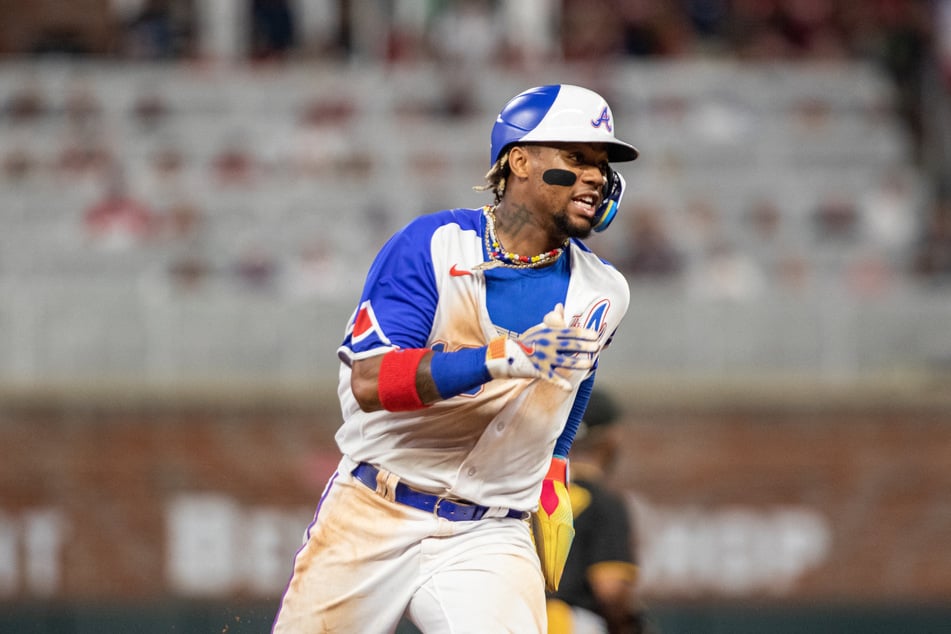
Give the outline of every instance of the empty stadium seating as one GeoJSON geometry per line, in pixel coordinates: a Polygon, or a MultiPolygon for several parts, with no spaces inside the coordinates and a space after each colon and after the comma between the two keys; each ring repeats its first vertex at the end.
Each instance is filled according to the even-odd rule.
{"type": "MultiPolygon", "coordinates": [[[[680,274],[666,278],[632,276],[632,306],[627,322],[602,364],[612,372],[631,377],[661,373],[738,376],[765,372],[844,377],[924,367],[951,356],[951,345],[940,325],[951,317],[951,301],[915,280],[906,267],[930,193],[915,168],[910,139],[894,111],[893,87],[870,66],[852,63],[744,65],[710,61],[619,64],[592,78],[583,67],[549,77],[499,73],[475,79],[466,112],[450,109],[438,69],[365,66],[214,67],[66,62],[10,63],[0,68],[0,324],[0,380],[12,385],[116,379],[165,384],[211,377],[259,380],[332,380],[336,373],[335,352],[369,261],[387,235],[419,212],[490,202],[487,194],[472,191],[488,167],[488,133],[499,104],[532,83],[559,81],[592,85],[610,98],[620,134],[641,148],[642,159],[622,168],[629,184],[624,210],[649,202],[661,209],[661,223],[687,264],[680,274]],[[87,231],[83,216],[118,177],[129,194],[149,206],[158,222],[148,237],[98,239],[87,231]],[[763,273],[763,284],[747,293],[718,295],[705,274],[712,240],[726,241],[763,273]],[[886,246],[868,232],[867,206],[891,177],[905,184],[897,212],[907,228],[886,246]],[[752,231],[748,212],[760,200],[769,200],[779,212],[773,243],[752,231]],[[699,201],[711,208],[713,236],[692,236],[689,208],[699,201]],[[804,266],[801,286],[784,285],[775,268],[778,255],[794,257],[804,266]],[[176,230],[169,225],[175,206],[191,208],[192,221],[176,230]],[[186,259],[196,272],[185,285],[175,275],[186,259]],[[258,269],[239,266],[252,253],[258,269]],[[304,257],[316,249],[324,255],[317,263],[304,257]],[[821,211],[830,200],[840,207],[821,211]]],[[[631,216],[622,212],[614,228],[591,241],[609,259],[622,256],[629,243],[631,216]]]]}

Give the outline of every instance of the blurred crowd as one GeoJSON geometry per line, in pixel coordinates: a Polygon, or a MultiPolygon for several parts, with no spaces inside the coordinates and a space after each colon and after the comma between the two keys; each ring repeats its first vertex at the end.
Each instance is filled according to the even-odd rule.
{"type": "Polygon", "coordinates": [[[0,55],[39,54],[99,55],[141,59],[203,59],[214,55],[254,60],[367,58],[396,63],[461,64],[475,69],[503,65],[536,65],[562,61],[598,63],[617,58],[675,58],[709,56],[753,60],[802,60],[867,59],[883,67],[902,89],[907,108],[914,109],[923,67],[933,59],[951,81],[951,8],[947,0],[870,0],[862,3],[839,0],[521,0],[517,3],[498,0],[379,0],[371,2],[336,0],[80,0],[67,12],[26,6],[17,9],[0,30],[0,55]]]}
{"type": "MultiPolygon", "coordinates": [[[[577,66],[617,61],[712,58],[754,62],[866,60],[881,68],[896,86],[896,109],[916,149],[912,161],[921,166],[926,156],[922,117],[923,84],[930,71],[951,85],[951,1],[875,0],[860,3],[829,0],[398,0],[367,2],[338,0],[85,0],[53,16],[39,3],[16,10],[0,29],[0,60],[55,57],[169,61],[195,65],[220,56],[248,64],[367,60],[385,65],[433,65],[449,69],[445,96],[439,107],[446,115],[464,117],[473,102],[467,77],[501,68],[530,69],[561,62],[577,66]]],[[[658,201],[640,200],[632,193],[627,202],[624,249],[607,249],[618,266],[637,279],[680,279],[691,292],[743,299],[776,282],[794,288],[808,283],[810,263],[804,254],[778,248],[786,221],[782,207],[765,195],[730,213],[744,218],[742,233],[721,225],[725,212],[709,200],[689,200],[676,215],[658,201]]],[[[206,261],[207,247],[194,246],[206,214],[197,198],[154,193],[174,191],[183,174],[183,156],[174,148],[160,148],[150,159],[151,190],[130,187],[128,176],[106,144],[88,136],[65,140],[51,167],[72,186],[86,181],[100,184],[95,197],[87,197],[83,220],[90,240],[116,248],[158,240],[186,242],[169,271],[175,282],[189,288],[222,266],[250,288],[267,288],[289,263],[251,242],[223,266],[206,261]]],[[[823,199],[809,213],[816,239],[836,244],[861,241],[869,254],[851,259],[843,273],[850,287],[871,294],[887,286],[893,275],[909,275],[935,282],[951,279],[951,185],[922,167],[937,179],[924,199],[913,178],[898,168],[886,171],[864,199],[823,199]]],[[[299,287],[329,293],[340,268],[322,240],[316,239],[300,249],[292,264],[299,287]]],[[[223,188],[255,180],[260,165],[251,149],[236,143],[221,147],[207,169],[207,182],[223,188]]],[[[41,89],[27,82],[2,95],[0,125],[26,128],[50,113],[41,89]]],[[[40,169],[36,157],[17,147],[7,147],[1,156],[4,181],[25,181],[40,169]]],[[[61,113],[79,126],[95,119],[102,105],[77,82],[61,113]]],[[[350,118],[347,104],[323,101],[301,116],[302,133],[350,118]]],[[[143,92],[134,105],[134,120],[143,128],[160,125],[170,114],[162,95],[143,92]]],[[[360,213],[380,240],[394,220],[373,200],[360,213]]],[[[337,160],[337,169],[366,174],[367,158],[352,154],[337,160]]]]}
{"type": "Polygon", "coordinates": [[[90,31],[83,21],[45,16],[41,10],[24,8],[20,37],[8,35],[22,20],[16,16],[6,25],[5,52],[95,54],[145,58],[195,58],[209,54],[209,20],[233,21],[244,42],[236,42],[234,51],[253,59],[372,56],[400,62],[434,60],[441,62],[466,60],[490,65],[585,60],[600,61],[613,56],[660,57],[719,55],[748,59],[829,59],[857,56],[877,61],[907,81],[937,41],[940,56],[947,53],[944,0],[871,0],[861,3],[838,0],[523,0],[515,4],[498,0],[384,0],[356,3],[345,0],[246,0],[237,3],[218,0],[83,0],[72,4],[100,6],[100,15],[86,16],[106,31],[90,31]]]}

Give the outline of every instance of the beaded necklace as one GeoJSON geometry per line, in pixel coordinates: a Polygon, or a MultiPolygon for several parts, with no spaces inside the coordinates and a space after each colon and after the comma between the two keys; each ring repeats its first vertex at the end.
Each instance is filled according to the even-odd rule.
{"type": "Polygon", "coordinates": [[[486,251],[491,259],[474,268],[481,269],[488,269],[497,267],[520,268],[538,268],[550,264],[559,258],[565,250],[568,244],[568,239],[559,247],[534,256],[524,256],[505,250],[497,236],[495,228],[495,220],[494,208],[487,205],[483,209],[486,219],[486,229],[484,237],[486,251]]]}

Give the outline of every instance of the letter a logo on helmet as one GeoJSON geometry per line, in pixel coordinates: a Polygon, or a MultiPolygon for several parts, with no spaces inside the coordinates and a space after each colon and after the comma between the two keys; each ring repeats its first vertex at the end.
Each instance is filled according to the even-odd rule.
{"type": "Polygon", "coordinates": [[[490,152],[490,166],[494,164],[511,145],[521,142],[573,142],[605,144],[610,162],[634,161],[640,153],[634,146],[618,139],[614,135],[611,110],[605,100],[596,92],[578,86],[561,84],[536,87],[522,92],[507,103],[498,116],[492,130],[490,152]]]}
{"type": "Polygon", "coordinates": [[[591,123],[594,127],[598,127],[604,124],[608,132],[614,132],[611,123],[611,113],[606,105],[597,119],[591,121],[591,123]]]}

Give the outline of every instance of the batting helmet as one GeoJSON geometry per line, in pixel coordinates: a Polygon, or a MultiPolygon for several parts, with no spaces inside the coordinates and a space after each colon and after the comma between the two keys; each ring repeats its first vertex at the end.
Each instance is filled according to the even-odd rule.
{"type": "Polygon", "coordinates": [[[603,143],[607,146],[609,162],[633,161],[640,155],[636,147],[615,138],[613,116],[610,108],[604,99],[594,91],[574,85],[558,84],[531,88],[512,98],[504,107],[498,116],[492,129],[490,165],[494,165],[501,155],[513,144],[521,142],[568,142],[603,143]]]}

